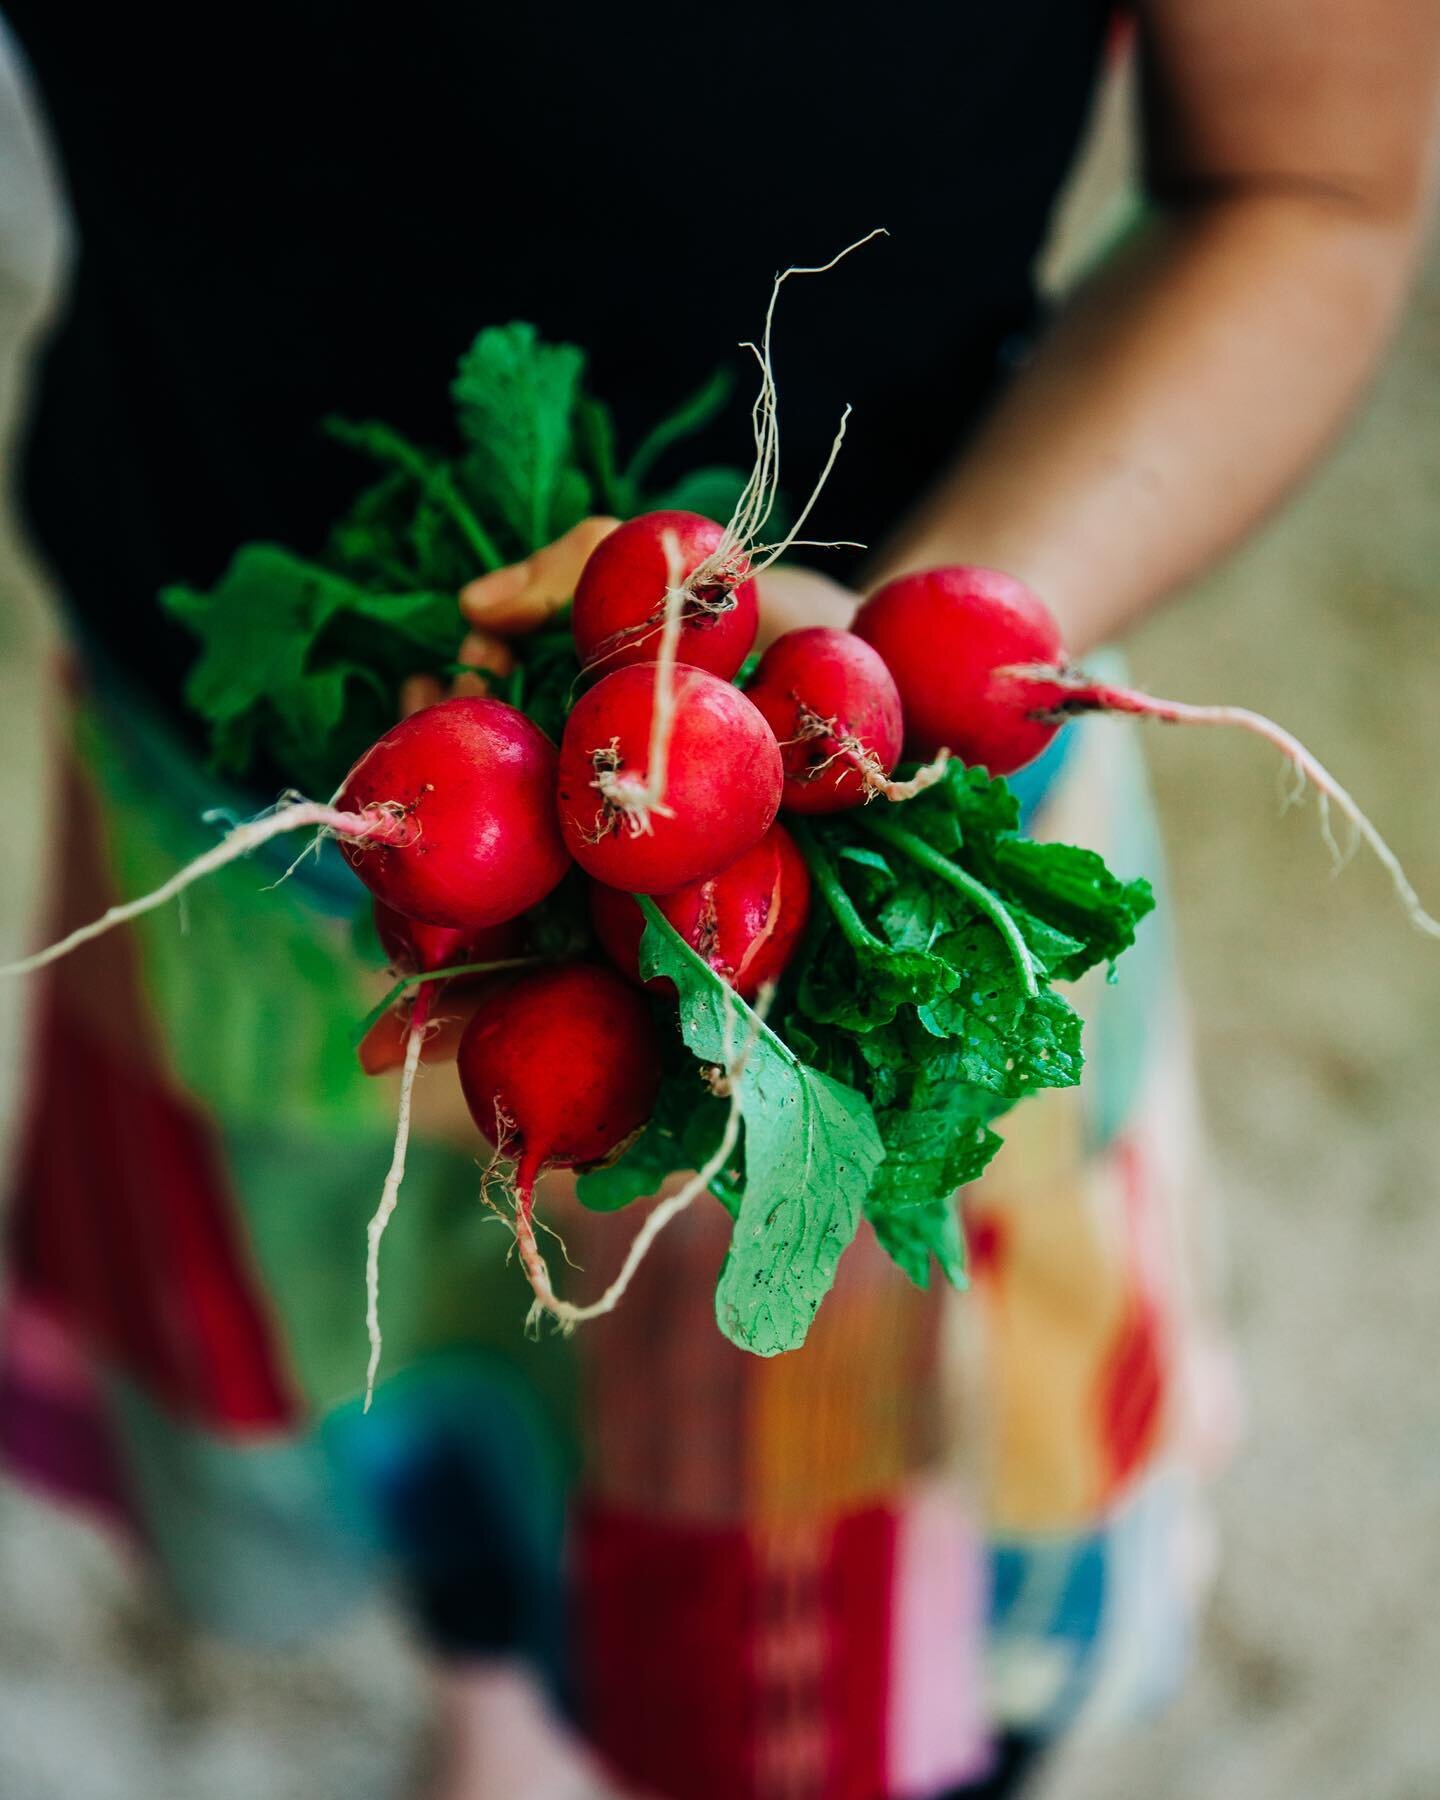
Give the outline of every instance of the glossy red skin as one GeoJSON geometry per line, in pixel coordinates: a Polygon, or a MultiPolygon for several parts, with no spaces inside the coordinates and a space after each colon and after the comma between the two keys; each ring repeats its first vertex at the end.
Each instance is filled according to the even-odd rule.
{"type": "MultiPolygon", "coordinates": [[[[572,612],[572,628],[580,661],[600,674],[656,658],[670,571],[663,534],[674,532],[682,576],[688,576],[721,542],[724,527],[700,515],[681,511],[661,511],[641,515],[616,528],[590,555],[577,585],[572,612]]],[[[744,580],[730,590],[731,608],[719,614],[693,610],[680,629],[678,660],[728,680],[738,671],[753,645],[758,626],[758,603],[754,582],[744,580]]]]}
{"type": "Polygon", "coordinates": [[[850,631],[816,626],[789,632],[777,639],[764,654],[745,692],[768,720],[781,747],[786,772],[782,807],[799,814],[822,814],[848,809],[866,800],[866,784],[853,762],[836,759],[839,737],[854,738],[877,758],[881,773],[888,776],[900,758],[904,734],[900,695],[880,654],[850,631]],[[835,735],[802,738],[802,706],[815,716],[836,721],[835,735]]]}
{"type": "Polygon", "coordinates": [[[607,1159],[646,1123],[654,1106],[661,1075],[660,1050],[652,1017],[644,998],[609,968],[571,962],[525,974],[498,989],[476,1013],[462,1036],[456,1058],[461,1085],[474,1121],[484,1137],[498,1148],[497,1104],[513,1123],[513,1135],[503,1147],[517,1159],[517,1186],[525,1193],[542,1167],[583,1167],[607,1159]]]}
{"type": "Polygon", "coordinates": [[[402,846],[341,843],[341,852],[376,898],[418,923],[453,928],[468,934],[518,916],[547,895],[563,877],[569,863],[555,823],[553,797],[558,753],[538,727],[506,703],[486,698],[456,698],[422,709],[392,728],[351,770],[338,804],[344,811],[397,802],[418,829],[413,841],[402,846]]]}
{"type": "MultiPolygon", "coordinates": [[[[776,981],[787,966],[803,934],[810,911],[810,882],[806,863],[788,833],[777,822],[759,843],[717,875],[657,899],[659,910],[693,949],[744,998],[752,998],[765,983],[776,981]]],[[[591,919],[602,946],[617,968],[631,980],[640,984],[639,951],[646,920],[634,897],[592,881],[589,894],[591,919]]],[[[644,984],[652,991],[674,998],[675,986],[667,977],[656,977],[644,984]]]]}
{"type": "Polygon", "coordinates": [[[859,610],[853,629],[880,653],[895,680],[904,710],[907,751],[926,759],[945,746],[968,764],[985,767],[993,775],[1011,774],[1041,754],[1059,726],[1027,717],[1023,704],[1007,694],[994,672],[1010,665],[1064,666],[1067,660],[1058,625],[1038,596],[1014,577],[978,567],[952,567],[904,576],[879,589],[859,610]]]}
{"type": "Polygon", "coordinates": [[[423,972],[441,969],[453,964],[505,959],[519,954],[523,934],[518,920],[510,920],[469,933],[450,927],[428,925],[408,918],[376,899],[372,905],[377,935],[393,967],[403,972],[423,972]]]}
{"type": "Polygon", "coordinates": [[[621,820],[592,842],[606,815],[595,786],[594,752],[617,742],[622,770],[643,778],[648,766],[656,664],[639,664],[614,671],[581,697],[568,718],[559,756],[558,811],[565,845],[578,864],[595,879],[630,893],[663,894],[717,873],[758,842],[773,823],[781,798],[783,771],[780,750],[765,719],[737,688],[706,672],[681,665],[674,670],[676,708],[667,764],[664,800],[671,816],[653,815],[648,831],[633,835],[621,820]]]}

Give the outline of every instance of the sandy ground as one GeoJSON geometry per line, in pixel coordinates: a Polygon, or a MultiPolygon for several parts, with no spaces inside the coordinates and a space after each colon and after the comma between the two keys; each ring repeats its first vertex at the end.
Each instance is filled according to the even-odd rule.
{"type": "MultiPolygon", "coordinates": [[[[1376,869],[1360,860],[1333,882],[1310,810],[1278,818],[1273,764],[1260,747],[1210,734],[1155,734],[1152,754],[1170,845],[1233,1264],[1231,1311],[1248,1374],[1252,1420],[1247,1449],[1219,1492],[1225,1552],[1221,1579],[1189,1690],[1163,1721],[1120,1742],[1074,1746],[1051,1777],[1043,1800],[1297,1800],[1434,1800],[1440,1788],[1440,1362],[1437,1046],[1440,1042],[1440,948],[1407,932],[1376,869]]],[[[82,1527],[0,1490],[0,1794],[11,1800],[329,1800],[387,1800],[402,1793],[424,1737],[418,1669],[398,1619],[378,1612],[307,1656],[257,1659],[180,1634],[112,1552],[82,1527]]],[[[1282,717],[1369,799],[1424,892],[1440,897],[1440,503],[1440,264],[1434,265],[1381,389],[1324,474],[1244,555],[1137,635],[1131,648],[1138,677],[1161,691],[1249,703],[1282,717]]],[[[52,263],[56,235],[43,188],[16,176],[32,166],[23,128],[0,86],[0,410],[14,392],[16,347],[52,263]]],[[[8,767],[34,771],[25,648],[40,628],[31,582],[11,547],[0,553],[0,710],[8,767]]],[[[0,867],[0,944],[15,937],[40,864],[23,819],[0,867]]],[[[14,1010],[0,1019],[0,1094],[13,1093],[14,1010]]]]}

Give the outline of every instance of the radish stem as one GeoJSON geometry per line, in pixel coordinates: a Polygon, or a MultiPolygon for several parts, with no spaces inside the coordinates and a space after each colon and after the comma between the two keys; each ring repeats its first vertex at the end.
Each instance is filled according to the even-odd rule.
{"type": "Polygon", "coordinates": [[[370,1029],[403,995],[424,985],[464,975],[493,973],[507,970],[534,966],[544,959],[534,956],[524,956],[481,962],[466,963],[408,975],[398,980],[362,1021],[356,1035],[357,1043],[370,1029]]]}
{"type": "Polygon", "coordinates": [[[829,906],[846,940],[855,948],[885,950],[889,948],[865,923],[849,893],[844,887],[832,861],[808,828],[797,818],[791,818],[789,828],[804,857],[812,878],[829,906]]]}
{"type": "Polygon", "coordinates": [[[1038,997],[1039,985],[1033,957],[1012,914],[989,888],[916,835],[886,818],[857,811],[856,823],[873,835],[887,842],[967,896],[998,930],[1008,946],[1030,997],[1038,997]]]}

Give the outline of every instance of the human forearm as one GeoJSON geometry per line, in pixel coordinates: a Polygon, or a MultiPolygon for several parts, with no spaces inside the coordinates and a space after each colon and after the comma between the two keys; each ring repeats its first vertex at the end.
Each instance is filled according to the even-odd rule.
{"type": "Polygon", "coordinates": [[[1217,558],[1274,505],[1333,437],[1373,369],[1401,306],[1418,236],[1418,208],[1387,217],[1335,194],[1259,190],[1230,192],[1156,221],[1075,298],[971,446],[875,562],[875,578],[937,563],[967,561],[1007,569],[1034,585],[1060,616],[1072,647],[1083,651],[1217,558]]]}

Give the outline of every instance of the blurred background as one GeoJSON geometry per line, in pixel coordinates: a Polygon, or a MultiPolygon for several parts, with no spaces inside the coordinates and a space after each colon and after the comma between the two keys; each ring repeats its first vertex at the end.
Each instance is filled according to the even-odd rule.
{"type": "MultiPolygon", "coordinates": [[[[1249,1416],[1245,1448],[1218,1492],[1223,1560],[1195,1671],[1179,1704],[1147,1730],[1115,1741],[1074,1743],[1041,1789],[1047,1800],[1164,1794],[1167,1800],[1431,1800],[1440,1790],[1440,1360],[1437,1045],[1440,1041],[1440,949],[1406,930],[1381,874],[1363,858],[1334,878],[1311,809],[1280,810],[1274,758],[1248,740],[1154,731],[1148,743],[1169,849],[1229,1250],[1229,1309],[1243,1358],[1249,1416]]],[[[79,1524],[0,1487],[0,1792],[9,1800],[246,1800],[400,1795],[425,1745],[419,1669],[399,1618],[377,1609],[332,1643],[302,1655],[255,1657],[181,1633],[110,1545],[79,1524]]],[[[1322,473],[1238,558],[1137,632],[1128,647],[1140,685],[1187,698],[1247,703],[1283,720],[1363,796],[1431,904],[1440,892],[1440,428],[1440,260],[1431,260],[1393,358],[1371,399],[1322,473]]],[[[0,732],[7,775],[7,850],[0,862],[0,959],[23,943],[44,876],[38,809],[48,776],[39,659],[49,624],[44,588],[7,521],[0,544],[0,732]]],[[[36,333],[58,282],[66,242],[56,192],[14,60],[0,47],[0,440],[8,444],[36,333]]],[[[1050,281],[1063,285],[1127,200],[1131,167],[1125,94],[1107,94],[1048,261],[1050,281]]],[[[23,1019],[9,998],[0,1025],[0,1155],[11,1143],[23,1019]]]]}

